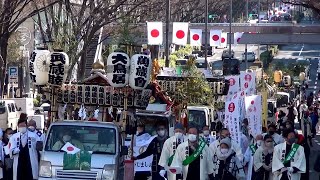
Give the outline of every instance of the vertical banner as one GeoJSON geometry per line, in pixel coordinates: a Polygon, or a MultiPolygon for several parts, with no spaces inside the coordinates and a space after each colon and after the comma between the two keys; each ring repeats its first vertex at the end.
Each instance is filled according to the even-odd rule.
{"type": "Polygon", "coordinates": [[[235,75],[231,76],[226,76],[225,79],[228,80],[229,80],[229,89],[228,93],[226,97],[227,97],[227,101],[230,101],[234,95],[238,93],[240,90],[240,82],[239,75],[235,75]]]}
{"type": "Polygon", "coordinates": [[[239,102],[240,96],[237,94],[235,94],[231,99],[231,100],[226,102],[225,107],[225,119],[224,123],[225,127],[229,129],[232,139],[236,140],[238,144],[239,142],[239,145],[241,141],[240,130],[240,109],[239,102]]]}
{"type": "Polygon", "coordinates": [[[228,37],[226,32],[222,32],[221,37],[221,48],[226,48],[227,46],[227,37],[228,37]]]}
{"type": "Polygon", "coordinates": [[[234,34],[234,44],[238,44],[240,41],[243,34],[243,32],[237,32],[235,33],[234,34]]]}
{"type": "Polygon", "coordinates": [[[267,129],[267,125],[268,111],[268,107],[267,96],[268,94],[266,90],[265,89],[261,92],[262,98],[262,127],[266,127],[267,129]]]}
{"type": "Polygon", "coordinates": [[[188,33],[189,23],[181,22],[173,22],[172,40],[172,43],[177,45],[181,45],[185,46],[187,43],[187,39],[188,33]]]}
{"type": "Polygon", "coordinates": [[[245,97],[246,119],[247,118],[249,122],[249,134],[250,134],[254,137],[257,135],[262,133],[262,124],[261,120],[262,110],[262,99],[261,95],[252,95],[254,96],[249,96],[245,97]]]}
{"type": "Polygon", "coordinates": [[[240,125],[245,117],[246,110],[245,107],[245,95],[244,91],[240,91],[239,93],[238,91],[239,99],[239,105],[240,121],[241,122],[240,125]]]}
{"type": "Polygon", "coordinates": [[[190,45],[193,46],[202,46],[202,29],[190,29],[190,45]]]}
{"type": "Polygon", "coordinates": [[[209,43],[210,41],[210,46],[214,47],[216,46],[220,47],[221,45],[221,40],[222,30],[210,30],[210,39],[209,43]]]}
{"type": "Polygon", "coordinates": [[[241,90],[245,91],[245,92],[247,96],[254,95],[256,90],[256,79],[255,75],[256,77],[256,72],[249,72],[241,71],[240,74],[240,84],[241,90]]]}
{"type": "Polygon", "coordinates": [[[163,42],[163,26],[162,22],[147,22],[148,41],[148,44],[151,45],[161,45],[163,42]]]}

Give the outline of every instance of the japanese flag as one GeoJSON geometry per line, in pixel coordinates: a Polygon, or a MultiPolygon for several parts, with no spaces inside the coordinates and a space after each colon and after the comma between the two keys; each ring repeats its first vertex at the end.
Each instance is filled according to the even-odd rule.
{"type": "Polygon", "coordinates": [[[226,46],[227,48],[227,33],[225,32],[224,31],[221,35],[221,47],[225,48],[226,46]]]}
{"type": "Polygon", "coordinates": [[[172,43],[178,45],[186,45],[187,43],[188,27],[189,23],[181,22],[174,22],[173,25],[173,29],[172,33],[173,31],[172,38],[172,43]]]}
{"type": "Polygon", "coordinates": [[[167,172],[169,170],[171,173],[176,174],[180,174],[182,172],[182,168],[180,167],[168,167],[168,168],[167,172]]]}
{"type": "Polygon", "coordinates": [[[147,22],[148,41],[148,44],[153,45],[161,45],[163,42],[163,27],[162,22],[147,22]]]}
{"type": "Polygon", "coordinates": [[[79,152],[80,150],[80,149],[72,145],[72,144],[68,142],[60,149],[66,152],[68,153],[66,154],[75,154],[79,152]]]}
{"type": "Polygon", "coordinates": [[[234,44],[238,44],[241,39],[241,38],[243,34],[243,32],[238,32],[234,33],[234,44]]]}
{"type": "Polygon", "coordinates": [[[190,29],[190,45],[193,46],[201,46],[202,44],[202,29],[190,29]]]}
{"type": "Polygon", "coordinates": [[[222,30],[210,30],[210,46],[221,46],[221,40],[222,30]]]}

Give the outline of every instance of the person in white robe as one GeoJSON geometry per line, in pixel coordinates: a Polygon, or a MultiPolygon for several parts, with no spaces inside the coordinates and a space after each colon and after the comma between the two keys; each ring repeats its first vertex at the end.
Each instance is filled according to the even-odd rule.
{"type": "Polygon", "coordinates": [[[264,136],[267,134],[271,135],[274,141],[274,146],[278,145],[279,144],[284,142],[284,138],[280,135],[277,132],[276,134],[277,130],[277,129],[275,125],[274,124],[270,124],[268,127],[268,133],[261,134],[264,136]]]}
{"type": "Polygon", "coordinates": [[[277,145],[274,149],[272,164],[272,171],[274,178],[272,179],[277,180],[300,180],[301,174],[301,173],[305,173],[306,169],[306,163],[304,151],[304,148],[296,143],[297,140],[295,132],[291,129],[286,129],[283,133],[283,134],[285,138],[285,142],[277,145]]]}
{"type": "Polygon", "coordinates": [[[3,133],[2,129],[0,127],[0,179],[3,179],[4,177],[4,173],[3,175],[4,171],[4,168],[3,168],[5,164],[4,157],[5,155],[4,150],[4,146],[2,141],[3,133]]]}
{"type": "Polygon", "coordinates": [[[166,176],[168,180],[176,180],[176,174],[175,174],[168,170],[172,163],[177,149],[180,144],[187,141],[188,137],[184,135],[184,128],[182,124],[180,123],[176,123],[174,129],[175,135],[167,139],[164,144],[163,147],[159,161],[158,165],[164,168],[159,172],[162,177],[164,177],[166,176]]]}
{"type": "Polygon", "coordinates": [[[256,139],[252,139],[252,141],[246,151],[244,155],[244,159],[243,163],[246,168],[245,167],[246,172],[247,180],[251,180],[253,169],[253,157],[256,151],[261,145],[263,142],[263,136],[260,134],[259,134],[254,138],[256,139]]]}
{"type": "Polygon", "coordinates": [[[203,130],[203,136],[202,136],[205,141],[206,142],[208,146],[216,140],[216,137],[212,136],[210,133],[210,131],[209,126],[204,126],[202,132],[203,130]]]}
{"type": "Polygon", "coordinates": [[[37,145],[41,142],[40,138],[34,133],[29,132],[27,129],[27,123],[26,119],[19,119],[18,124],[18,132],[11,137],[9,141],[9,150],[11,158],[13,158],[13,180],[31,180],[38,179],[38,151],[42,148],[37,145]]]}
{"type": "Polygon", "coordinates": [[[209,146],[212,151],[213,154],[215,154],[220,145],[220,141],[225,138],[230,138],[231,140],[231,149],[233,149],[236,153],[236,155],[241,163],[243,160],[243,155],[240,145],[230,137],[230,131],[226,128],[222,128],[221,130],[219,139],[210,144],[210,146],[209,146]]]}
{"type": "Polygon", "coordinates": [[[32,119],[28,121],[28,129],[29,131],[34,133],[38,136],[39,136],[40,139],[43,143],[45,140],[45,136],[42,132],[37,129],[37,125],[35,120],[32,119]]]}
{"type": "Polygon", "coordinates": [[[181,175],[183,180],[209,180],[207,179],[213,180],[213,166],[212,155],[210,150],[203,138],[199,137],[197,128],[191,127],[188,132],[188,141],[185,142],[178,146],[176,153],[174,157],[172,165],[170,166],[170,170],[174,169],[173,170],[177,172],[182,169],[181,175]]]}
{"type": "Polygon", "coordinates": [[[239,160],[236,156],[236,152],[231,148],[232,146],[231,141],[229,138],[225,138],[221,140],[216,152],[214,153],[212,158],[213,162],[214,170],[213,177],[214,175],[214,180],[241,180],[245,178],[245,174],[242,163],[239,160]]]}
{"type": "Polygon", "coordinates": [[[255,172],[252,179],[267,180],[271,180],[273,179],[273,175],[271,170],[272,168],[272,160],[274,147],[273,144],[273,140],[271,136],[270,135],[266,135],[262,144],[256,151],[254,154],[254,168],[255,172]]]}

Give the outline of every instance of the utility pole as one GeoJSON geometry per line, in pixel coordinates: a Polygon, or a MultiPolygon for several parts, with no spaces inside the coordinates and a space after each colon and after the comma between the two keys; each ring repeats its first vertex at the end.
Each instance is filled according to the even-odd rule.
{"type": "MultiPolygon", "coordinates": [[[[208,0],[206,0],[205,3],[205,64],[208,64],[208,59],[207,61],[208,55],[208,42],[207,44],[208,36],[208,0]]],[[[207,66],[205,66],[206,68],[207,70],[207,66]]]]}
{"type": "Polygon", "coordinates": [[[231,0],[230,1],[230,13],[229,17],[230,15],[229,20],[229,59],[231,59],[231,51],[232,53],[231,44],[232,40],[231,36],[232,28],[232,14],[233,8],[232,10],[233,6],[232,8],[233,1],[231,0]]]}
{"type": "Polygon", "coordinates": [[[166,34],[165,39],[166,37],[165,42],[165,57],[166,55],[165,62],[165,67],[169,67],[170,62],[169,59],[169,47],[170,49],[169,40],[169,34],[170,18],[170,0],[166,0],[166,28],[165,30],[166,34]]]}
{"type": "Polygon", "coordinates": [[[249,0],[246,0],[246,20],[248,23],[249,19],[249,0]]]}

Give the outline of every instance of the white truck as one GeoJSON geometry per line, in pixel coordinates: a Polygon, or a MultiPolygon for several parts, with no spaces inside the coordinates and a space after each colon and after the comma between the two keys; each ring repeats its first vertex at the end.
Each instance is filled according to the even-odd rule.
{"type": "Polygon", "coordinates": [[[18,111],[21,113],[25,113],[29,116],[35,115],[34,114],[34,109],[33,109],[34,107],[33,98],[12,98],[10,99],[6,99],[8,100],[12,100],[16,103],[18,111]]]}

